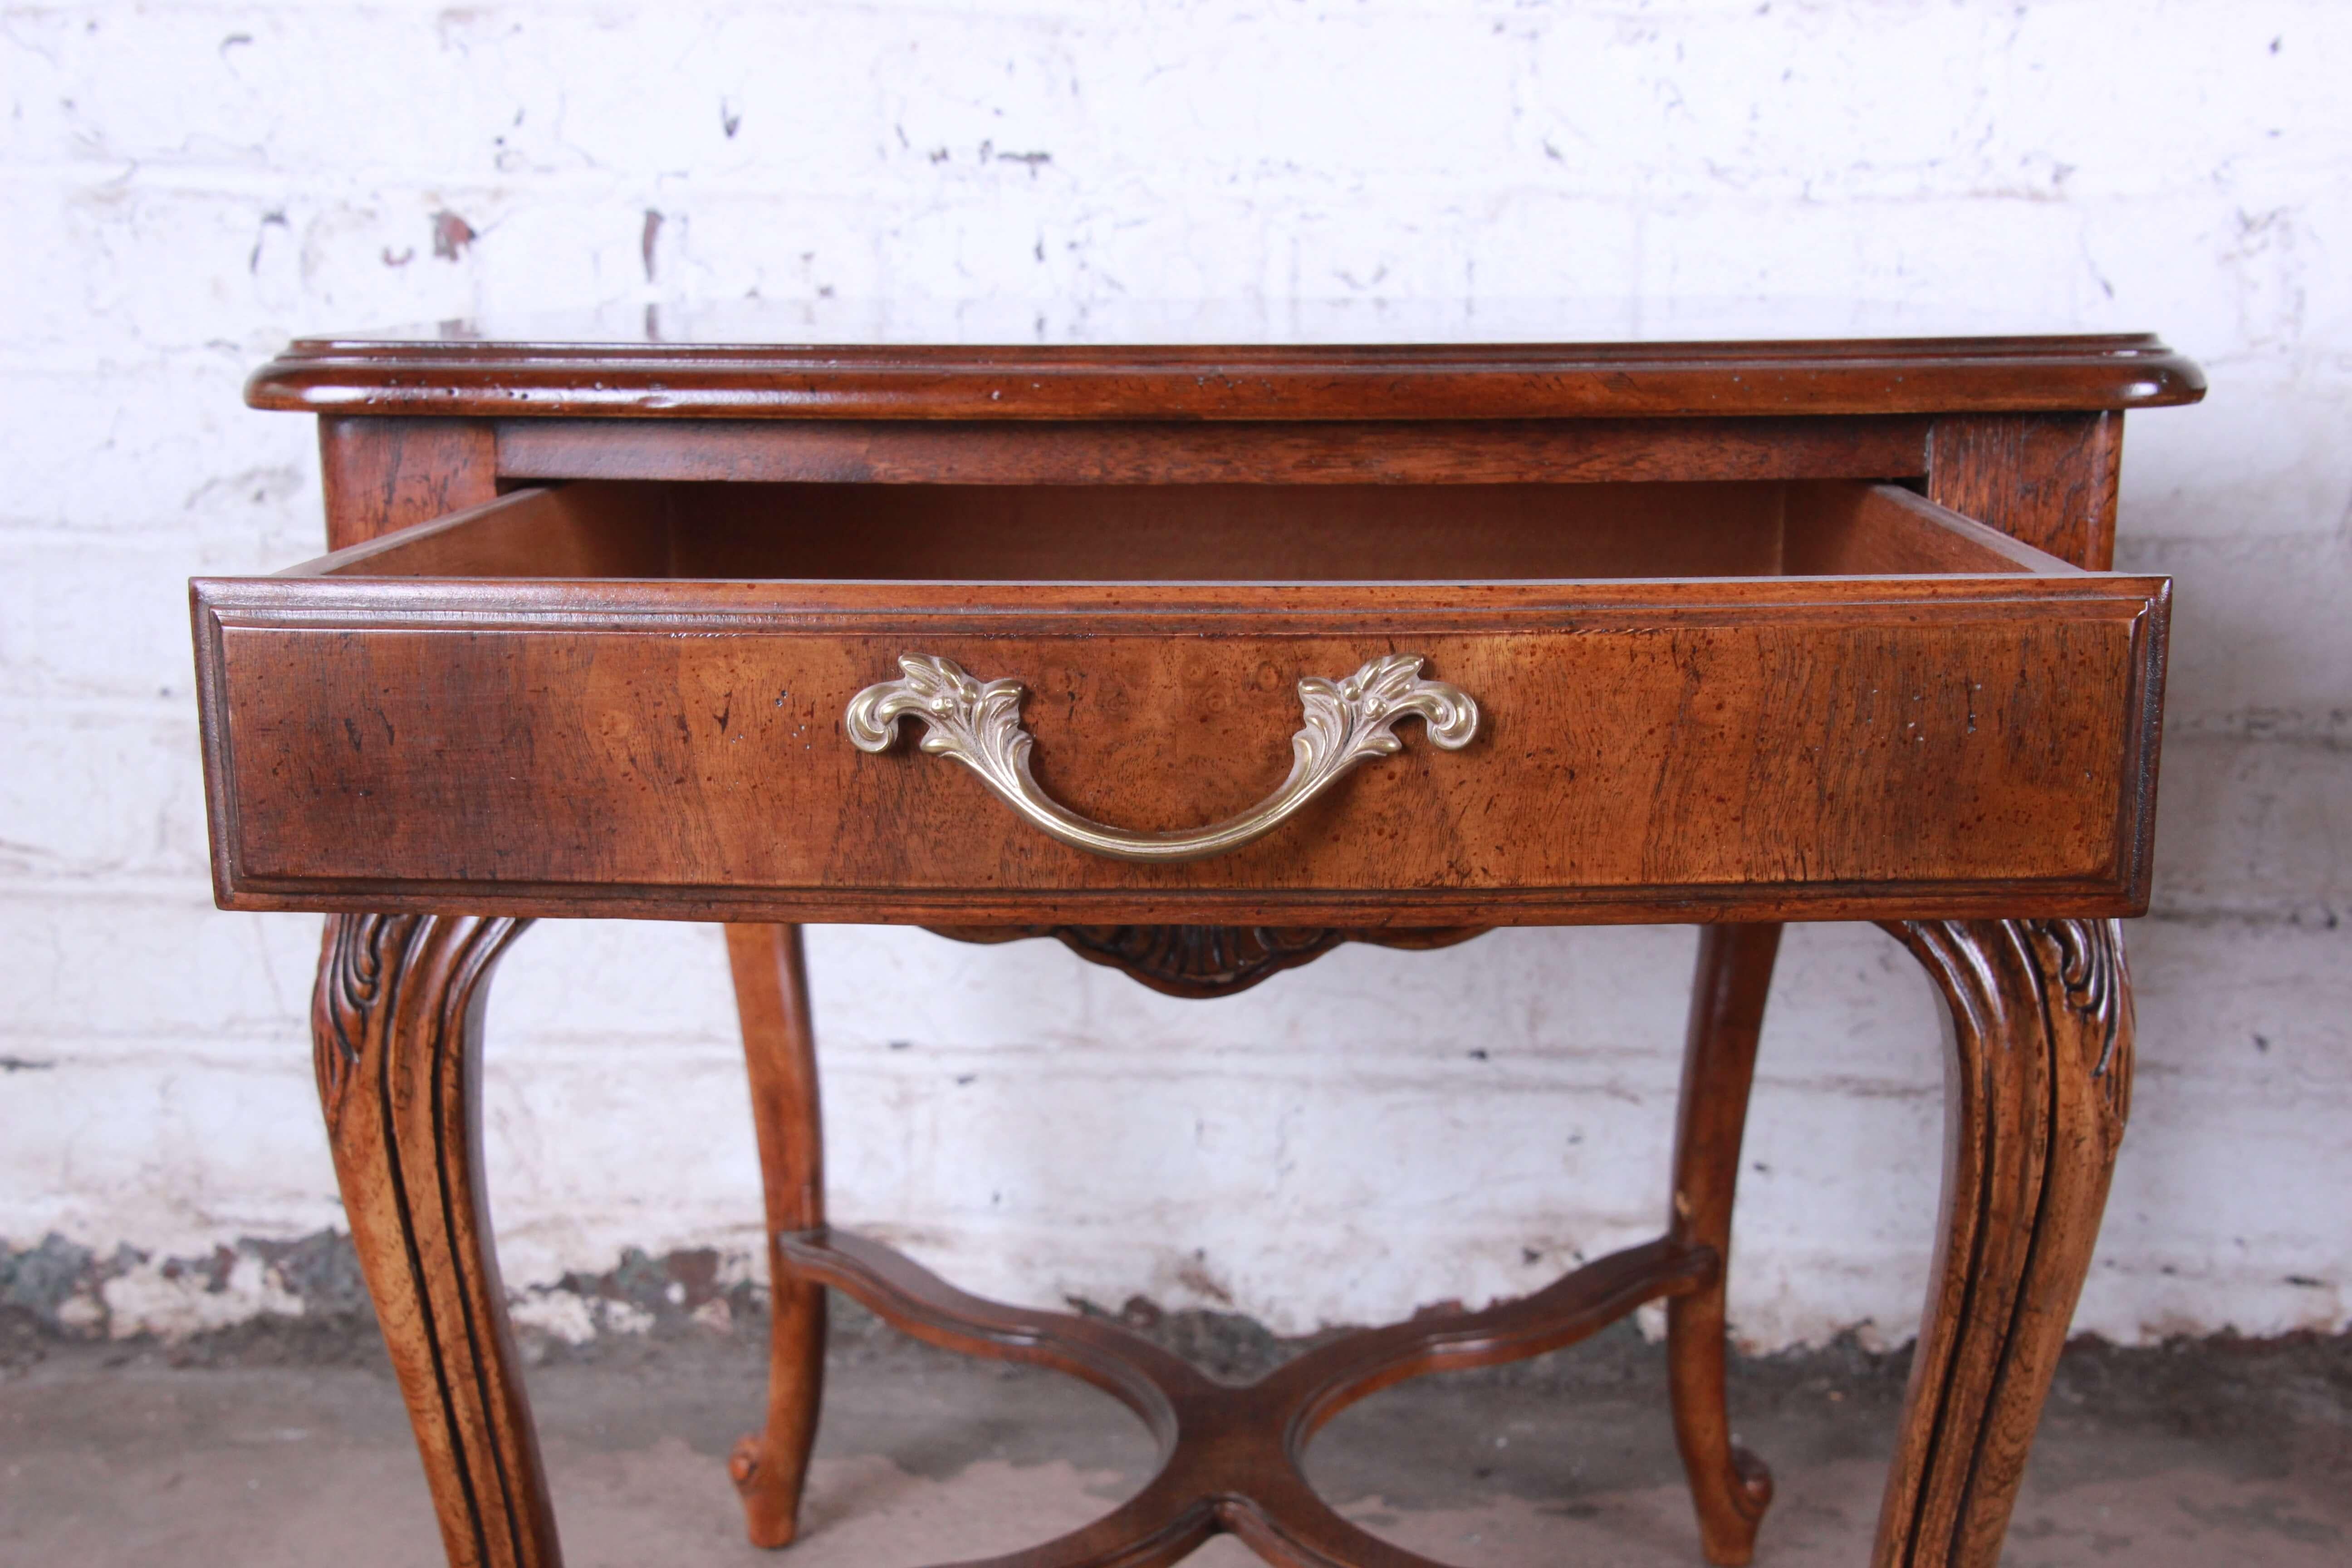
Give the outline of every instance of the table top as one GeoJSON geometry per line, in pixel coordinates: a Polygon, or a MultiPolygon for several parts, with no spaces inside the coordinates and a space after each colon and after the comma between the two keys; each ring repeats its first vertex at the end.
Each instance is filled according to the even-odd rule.
{"type": "MultiPolygon", "coordinates": [[[[300,338],[251,379],[247,398],[255,407],[321,413],[478,417],[1373,420],[2099,411],[2194,403],[2205,390],[2199,369],[2150,333],[1768,337],[1678,335],[1696,325],[1821,321],[1822,311],[1716,318],[1690,310],[1645,321],[1568,309],[1463,311],[1288,307],[1278,316],[1220,309],[1055,312],[1029,305],[919,309],[820,303],[687,314],[656,309],[300,338]]],[[[1835,321],[1909,324],[1916,315],[1847,310],[1835,321]]]]}

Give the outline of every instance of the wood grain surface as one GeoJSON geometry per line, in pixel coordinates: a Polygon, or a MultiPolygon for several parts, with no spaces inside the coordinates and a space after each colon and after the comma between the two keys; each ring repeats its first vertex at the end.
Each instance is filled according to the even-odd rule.
{"type": "Polygon", "coordinates": [[[825,1203],[821,1103],[804,957],[798,926],[730,925],[727,944],[745,1052],[754,1129],[762,1179],[771,1289],[771,1347],[766,1413],[761,1430],[740,1440],[730,1456],[729,1469],[744,1506],[747,1537],[755,1547],[776,1548],[788,1544],[798,1531],[798,1510],[819,1422],[827,1337],[827,1299],[823,1287],[793,1278],[778,1238],[825,1224],[825,1203]]]}
{"type": "Polygon", "coordinates": [[[1662,1238],[1595,1259],[1537,1293],[1475,1310],[1432,1310],[1406,1322],[1345,1334],[1304,1352],[1250,1385],[1218,1384],[1171,1352],[1107,1317],[1024,1310],[983,1300],[955,1289],[903,1256],[856,1235],[820,1229],[782,1238],[793,1271],[843,1290],[900,1330],[947,1350],[1050,1368],[1084,1380],[1117,1398],[1142,1420],[1160,1450],[1159,1469],[1134,1497],[1087,1525],[1037,1547],[959,1564],[957,1568],[1154,1568],[1179,1561],[1217,1532],[1232,1532],[1277,1568],[1444,1568],[1441,1563],[1394,1546],[1345,1518],[1316,1493],[1303,1471],[1303,1454],[1318,1428],[1350,1405],[1411,1376],[1507,1363],[1577,1342],[1649,1301],[1697,1289],[1717,1268],[1716,1254],[1662,1238]]]}
{"type": "Polygon", "coordinates": [[[396,421],[326,416],[318,425],[330,548],[342,548],[480,505],[496,499],[496,443],[493,430],[482,421],[418,417],[396,421]]]}
{"type": "Polygon", "coordinates": [[[360,916],[328,921],[312,1006],[314,1060],[323,1111],[352,1238],[412,1422],[451,1568],[561,1568],[556,1530],[496,1256],[481,1167],[480,1047],[489,974],[525,922],[468,916],[360,916]]]}
{"type": "Polygon", "coordinates": [[[2015,416],[1955,415],[1936,420],[1931,439],[1927,493],[1931,499],[2054,555],[2092,570],[2106,570],[2113,559],[2123,419],[2116,412],[2015,416]]]}
{"type": "Polygon", "coordinates": [[[2088,1268],[2129,1109],[2134,1052],[2134,1004],[2119,926],[2112,921],[1899,921],[1886,928],[1916,957],[1942,994],[1952,1025],[1947,1064],[1945,1175],[1938,1240],[1897,1448],[1885,1489],[1873,1562],[1879,1568],[1995,1568],[2043,1401],[2088,1268]]]}
{"type": "Polygon", "coordinates": [[[1139,346],[988,346],[761,343],[646,343],[337,338],[300,339],[248,381],[247,399],[255,407],[344,415],[519,417],[1165,420],[1475,419],[1709,416],[1865,415],[2116,409],[2196,401],[2205,385],[2197,367],[2148,334],[1678,343],[1139,346]]]}
{"type": "Polygon", "coordinates": [[[919,589],[785,612],[758,587],[615,584],[572,591],[386,582],[199,584],[204,692],[211,709],[221,897],[232,907],[422,907],[915,921],[932,923],[1231,921],[1422,925],[1604,915],[1672,921],[1714,906],[1823,913],[1929,908],[2132,910],[2146,898],[2140,826],[2166,599],[2160,579],[2034,577],[1740,583],[1696,592],[1635,584],[1437,595],[1377,587],[1191,589],[1120,610],[1114,590],[1050,611],[1034,594],[954,607],[919,589]],[[1040,783],[1076,811],[1137,829],[1190,827],[1235,813],[1269,793],[1289,764],[1300,677],[1343,675],[1384,651],[1413,652],[1486,706],[1485,733],[1458,754],[1417,742],[1360,769],[1280,832],[1233,854],[1181,867],[1129,866],[1052,843],[1017,821],[961,767],[912,747],[867,756],[839,731],[848,699],[916,651],[1025,682],[1040,783]]]}
{"type": "Polygon", "coordinates": [[[1790,417],[1449,421],[982,421],[500,419],[494,424],[497,471],[516,479],[635,479],[835,483],[1082,484],[1252,483],[1256,485],[1576,483],[1835,478],[1907,479],[1927,472],[1931,422],[1924,416],[1883,416],[1836,419],[1790,417]]]}
{"type": "Polygon", "coordinates": [[[1782,929],[1777,924],[1708,926],[1700,938],[1678,1101],[1667,1237],[1678,1246],[1711,1250],[1722,1262],[1700,1289],[1667,1300],[1667,1354],[1671,1408],[1679,1451],[1694,1497],[1704,1556],[1718,1568],[1740,1568],[1751,1560],[1759,1526],[1773,1496],[1772,1475],[1763,1460],[1734,1441],[1727,1402],[1727,1300],[1732,1222],[1744,1132],[1764,1013],[1782,929]]]}
{"type": "Polygon", "coordinates": [[[2070,564],[1895,484],[1802,480],[1428,486],[1334,485],[1301,489],[1248,484],[1017,486],[586,482],[527,488],[286,570],[281,577],[708,578],[781,582],[1441,582],[1456,584],[1643,578],[2066,573],[2070,564]]]}

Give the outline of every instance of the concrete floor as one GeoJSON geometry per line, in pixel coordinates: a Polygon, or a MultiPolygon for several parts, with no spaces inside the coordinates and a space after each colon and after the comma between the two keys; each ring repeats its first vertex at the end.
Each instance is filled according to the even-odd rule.
{"type": "MultiPolygon", "coordinates": [[[[1125,1411],[1066,1378],[961,1361],[897,1340],[860,1314],[836,1324],[825,1422],[799,1544],[782,1559],[743,1546],[722,1456],[758,1409],[759,1326],[602,1346],[590,1354],[536,1345],[531,1382],[569,1562],[576,1568],[795,1563],[801,1568],[879,1568],[970,1558],[1029,1545],[1101,1512],[1144,1479],[1150,1449],[1125,1411]]],[[[0,1387],[0,1564],[215,1563],[406,1568],[439,1560],[427,1500],[397,1394],[371,1337],[263,1330],[174,1349],[17,1342],[0,1387]]],[[[2097,1563],[2293,1568],[2352,1562],[2352,1341],[2071,1352],[2039,1443],[2005,1561],[2018,1568],[2097,1563]]],[[[1462,1568],[1556,1563],[1689,1568],[1699,1561],[1665,1417],[1658,1352],[1625,1329],[1526,1367],[1410,1383],[1344,1415],[1318,1441],[1311,1465],[1318,1486],[1368,1529],[1462,1568]]],[[[1740,1364],[1734,1402],[1742,1433],[1776,1468],[1780,1493],[1762,1535],[1759,1568],[1864,1563],[1903,1367],[1847,1348],[1740,1364]]],[[[1258,1371],[1282,1350],[1244,1328],[1198,1319],[1167,1327],[1181,1347],[1223,1375],[1258,1371]]],[[[1223,1539],[1190,1560],[1205,1568],[1255,1561],[1223,1539]]]]}

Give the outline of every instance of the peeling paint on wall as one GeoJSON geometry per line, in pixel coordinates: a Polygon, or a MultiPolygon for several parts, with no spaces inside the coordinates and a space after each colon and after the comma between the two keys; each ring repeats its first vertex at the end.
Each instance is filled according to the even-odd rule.
{"type": "Polygon", "coordinates": [[[155,1257],[125,1245],[103,1253],[53,1233],[33,1247],[14,1249],[0,1242],[0,1306],[19,1310],[47,1331],[77,1338],[124,1339],[145,1335],[171,1342],[265,1316],[346,1315],[365,1310],[364,1287],[347,1237],[324,1231],[294,1242],[275,1242],[246,1238],[190,1257],[155,1257]]]}
{"type": "MultiPolygon", "coordinates": [[[[70,1340],[152,1339],[169,1345],[267,1318],[304,1318],[341,1326],[348,1332],[372,1332],[373,1314],[351,1238],[339,1231],[321,1231],[290,1242],[245,1238],[194,1257],[155,1257],[124,1246],[105,1254],[55,1234],[22,1249],[0,1244],[0,1311],[15,1311],[45,1332],[70,1340]]],[[[766,1288],[752,1279],[748,1255],[723,1255],[712,1248],[677,1249],[657,1257],[630,1247],[612,1268],[599,1272],[567,1271],[559,1280],[514,1291],[510,1302],[515,1325],[524,1334],[577,1346],[606,1335],[667,1333],[693,1327],[724,1333],[739,1319],[765,1313],[766,1288]]]]}
{"type": "Polygon", "coordinates": [[[443,210],[433,216],[432,242],[433,253],[437,258],[454,262],[460,259],[476,238],[477,233],[465,218],[453,212],[443,210]]]}

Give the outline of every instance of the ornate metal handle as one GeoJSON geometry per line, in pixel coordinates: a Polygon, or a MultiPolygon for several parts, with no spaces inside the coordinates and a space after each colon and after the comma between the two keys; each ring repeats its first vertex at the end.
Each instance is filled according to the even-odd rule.
{"type": "Polygon", "coordinates": [[[1433,743],[1456,751],[1473,740],[1480,720],[1476,702],[1454,686],[1419,679],[1423,658],[1399,655],[1376,658],[1342,680],[1307,677],[1297,684],[1306,722],[1293,739],[1294,763],[1288,777],[1271,795],[1245,813],[1191,832],[1137,832],[1100,824],[1072,812],[1045,795],[1030,772],[1034,739],[1020,723],[1019,708],[1026,689],[1015,679],[977,681],[949,658],[908,654],[898,659],[904,678],[866,687],[847,705],[846,726],[853,744],[877,754],[893,745],[901,717],[919,717],[927,726],[920,750],[959,760],[977,773],[987,787],[1038,828],[1058,840],[1106,857],[1146,862],[1180,862],[1224,853],[1267,834],[1362,762],[1397,752],[1402,746],[1393,726],[1407,716],[1420,716],[1433,743]]]}

